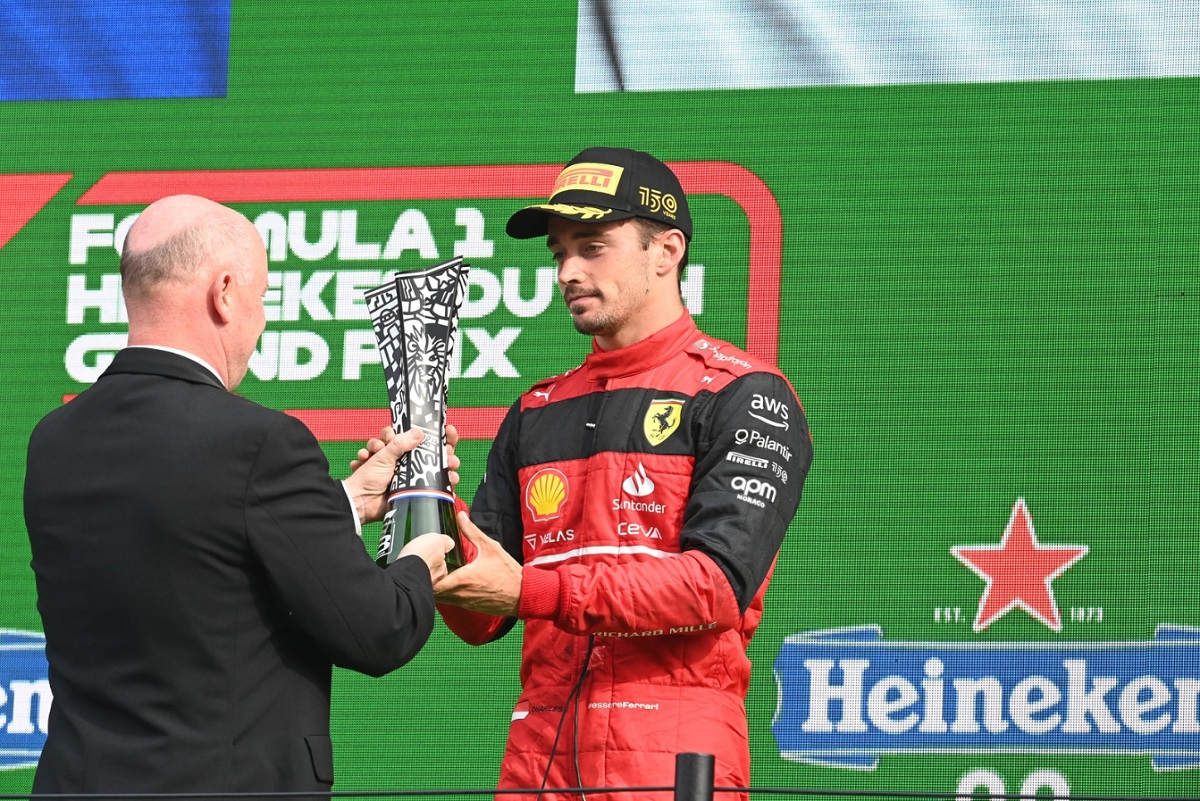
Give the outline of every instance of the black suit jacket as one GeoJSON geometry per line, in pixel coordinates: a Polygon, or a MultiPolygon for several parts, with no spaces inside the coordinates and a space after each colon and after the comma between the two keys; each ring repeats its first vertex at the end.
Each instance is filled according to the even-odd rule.
{"type": "Polygon", "coordinates": [[[329,727],[331,664],[374,675],[396,669],[415,655],[433,630],[434,604],[428,568],[418,557],[406,557],[384,570],[374,563],[356,532],[350,502],[310,431],[299,421],[230,393],[203,366],[176,354],[141,347],[122,350],[96,384],[40,421],[30,440],[25,489],[25,511],[54,697],[46,742],[32,787],[36,793],[304,791],[329,789],[334,776],[329,727]]]}

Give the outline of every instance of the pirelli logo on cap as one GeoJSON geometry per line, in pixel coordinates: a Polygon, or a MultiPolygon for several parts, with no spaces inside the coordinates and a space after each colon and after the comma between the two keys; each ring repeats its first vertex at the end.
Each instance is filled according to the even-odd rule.
{"type": "Polygon", "coordinates": [[[586,190],[615,196],[624,168],[606,164],[581,162],[567,167],[560,173],[555,182],[551,198],[562,191],[574,189],[586,190]]]}

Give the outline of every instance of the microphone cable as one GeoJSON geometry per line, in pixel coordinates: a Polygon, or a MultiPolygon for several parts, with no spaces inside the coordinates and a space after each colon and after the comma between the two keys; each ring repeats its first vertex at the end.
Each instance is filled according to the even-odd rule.
{"type": "MultiPolygon", "coordinates": [[[[579,709],[581,701],[581,692],[584,681],[589,672],[590,662],[594,644],[594,635],[589,635],[587,648],[583,660],[583,667],[579,677],[564,703],[553,741],[547,764],[539,790],[545,790],[548,779],[557,751],[559,740],[566,717],[568,708],[574,703],[573,716],[573,726],[574,734],[572,748],[572,759],[575,770],[577,785],[582,791],[583,785],[579,763],[579,709]]],[[[587,795],[581,792],[581,798],[586,801],[587,795]]]]}

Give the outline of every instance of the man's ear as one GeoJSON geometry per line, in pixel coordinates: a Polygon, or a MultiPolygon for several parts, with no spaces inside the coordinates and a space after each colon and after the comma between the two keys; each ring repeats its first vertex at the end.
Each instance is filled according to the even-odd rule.
{"type": "Polygon", "coordinates": [[[682,231],[678,229],[671,229],[660,234],[658,245],[661,249],[661,257],[656,270],[658,275],[675,275],[678,271],[678,267],[686,248],[686,240],[682,231]]]}
{"type": "Polygon", "coordinates": [[[233,319],[233,294],[235,287],[233,275],[228,271],[219,271],[213,275],[208,292],[211,309],[216,319],[225,324],[230,323],[233,319]]]}

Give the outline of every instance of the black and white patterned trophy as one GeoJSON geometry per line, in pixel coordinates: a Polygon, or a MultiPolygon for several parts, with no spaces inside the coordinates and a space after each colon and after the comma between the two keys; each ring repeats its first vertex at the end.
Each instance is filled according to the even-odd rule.
{"type": "Polygon", "coordinates": [[[459,257],[426,269],[396,274],[393,280],[364,293],[372,321],[388,390],[393,428],[399,433],[415,426],[426,434],[419,446],[399,460],[390,488],[376,562],[385,566],[396,560],[403,546],[412,538],[433,531],[454,537],[455,547],[445,557],[449,570],[462,565],[462,552],[446,458],[446,415],[449,363],[460,306],[465,295],[469,266],[459,257]]]}

